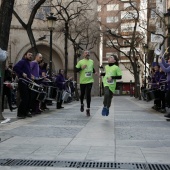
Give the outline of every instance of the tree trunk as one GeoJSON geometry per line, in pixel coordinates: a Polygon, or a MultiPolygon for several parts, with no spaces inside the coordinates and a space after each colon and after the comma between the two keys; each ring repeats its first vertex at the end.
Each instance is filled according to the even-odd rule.
{"type": "Polygon", "coordinates": [[[140,84],[139,71],[138,73],[137,69],[134,70],[136,70],[134,74],[135,84],[135,98],[139,98],[139,100],[141,96],[140,93],[140,84]]]}
{"type": "Polygon", "coordinates": [[[31,46],[33,49],[33,53],[36,54],[38,53],[38,51],[35,40],[32,29],[30,28],[32,27],[27,27],[27,31],[26,29],[28,35],[29,41],[30,39],[31,46]]]}
{"type": "MultiPolygon", "coordinates": [[[[11,21],[12,20],[12,16],[14,3],[15,0],[2,0],[0,11],[0,48],[4,50],[7,50],[8,46],[9,37],[11,21]]],[[[6,62],[2,62],[4,63],[0,63],[1,79],[0,77],[1,81],[1,85],[0,88],[1,86],[0,93],[0,120],[3,120],[4,118],[2,114],[2,95],[4,74],[4,70],[5,68],[6,62]]]]}
{"type": "Polygon", "coordinates": [[[68,24],[69,23],[65,22],[65,76],[67,79],[68,65],[68,37],[69,29],[68,24]]]}

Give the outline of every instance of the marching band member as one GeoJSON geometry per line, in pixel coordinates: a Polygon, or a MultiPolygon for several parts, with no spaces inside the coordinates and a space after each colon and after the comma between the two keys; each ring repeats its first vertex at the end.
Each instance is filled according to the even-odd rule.
{"type": "Polygon", "coordinates": [[[18,84],[18,92],[19,90],[21,100],[19,104],[17,112],[17,116],[19,119],[23,119],[27,117],[32,117],[32,116],[29,112],[30,96],[30,92],[28,87],[27,84],[28,80],[27,82],[27,79],[35,78],[31,75],[31,71],[30,62],[32,59],[32,55],[33,55],[31,51],[27,51],[22,59],[17,63],[15,65],[13,68],[13,69],[17,75],[19,79],[18,84]]]}
{"type": "MultiPolygon", "coordinates": [[[[168,62],[167,64],[164,58],[160,58],[159,63],[160,66],[165,73],[167,73],[167,91],[166,98],[165,99],[169,107],[170,105],[170,57],[169,55],[168,62]]],[[[163,116],[166,116],[164,117],[170,118],[170,113],[167,114],[163,116]]]]}
{"type": "MultiPolygon", "coordinates": [[[[55,83],[56,87],[59,87],[57,88],[61,91],[66,90],[65,89],[65,85],[64,70],[63,69],[59,69],[59,72],[57,76],[56,77],[55,83]]],[[[60,94],[60,96],[57,101],[57,109],[61,109],[65,107],[62,107],[63,100],[62,99],[62,92],[60,94]]]]}
{"type": "MultiPolygon", "coordinates": [[[[50,81],[47,77],[47,63],[46,63],[42,60],[40,64],[39,65],[39,74],[41,78],[44,78],[42,82],[40,82],[44,85],[48,85],[49,80],[50,81]]],[[[43,100],[45,101],[41,101],[41,104],[40,109],[43,110],[47,110],[50,108],[47,108],[46,104],[47,106],[47,100],[43,100]]]]}
{"type": "MultiPolygon", "coordinates": [[[[42,60],[42,54],[38,53],[37,53],[35,57],[35,60],[31,61],[30,64],[31,69],[31,73],[34,77],[34,81],[39,84],[40,82],[38,81],[40,77],[39,72],[39,64],[42,60]]],[[[37,94],[37,92],[36,94],[33,90],[31,93],[31,98],[30,103],[31,113],[34,114],[40,114],[42,110],[40,110],[40,103],[37,99],[36,101],[37,94]]]]}
{"type": "Polygon", "coordinates": [[[8,100],[8,102],[9,108],[11,112],[15,109],[16,109],[16,107],[12,107],[12,89],[13,87],[11,83],[12,83],[12,70],[10,68],[6,67],[5,69],[4,82],[3,88],[2,101],[2,112],[4,109],[4,97],[6,96],[8,100]]]}

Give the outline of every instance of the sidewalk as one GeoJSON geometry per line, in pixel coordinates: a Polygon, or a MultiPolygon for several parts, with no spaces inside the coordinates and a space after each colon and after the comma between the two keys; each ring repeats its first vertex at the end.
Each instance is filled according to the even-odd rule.
{"type": "MultiPolygon", "coordinates": [[[[102,103],[103,97],[96,97],[92,98],[91,111],[91,117],[86,117],[85,113],[80,113],[79,102],[76,101],[68,104],[64,104],[65,109],[59,110],[55,109],[55,105],[50,106],[50,110],[34,117],[20,120],[15,119],[16,115],[16,112],[9,112],[5,109],[4,117],[12,117],[12,123],[0,124],[0,165],[3,158],[4,159],[16,159],[54,161],[59,160],[69,162],[67,161],[108,162],[129,163],[170,164],[170,122],[166,120],[162,113],[157,112],[151,109],[152,103],[154,102],[147,102],[135,99],[136,98],[125,96],[114,96],[110,110],[110,115],[107,117],[101,117],[102,103]]],[[[32,170],[36,169],[45,170],[62,169],[60,170],[77,169],[85,169],[83,168],[73,168],[40,166],[42,167],[30,166],[16,166],[0,166],[0,170],[17,169],[27,169],[32,170]]],[[[127,169],[125,168],[117,168],[120,169],[127,169]]]]}

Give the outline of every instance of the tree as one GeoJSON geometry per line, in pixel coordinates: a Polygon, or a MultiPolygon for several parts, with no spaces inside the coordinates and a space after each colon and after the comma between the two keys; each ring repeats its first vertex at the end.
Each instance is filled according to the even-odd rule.
{"type": "Polygon", "coordinates": [[[78,16],[76,20],[70,22],[70,29],[68,38],[72,43],[74,50],[74,62],[73,66],[74,74],[74,80],[77,81],[77,74],[75,68],[77,62],[77,58],[81,57],[80,56],[80,50],[86,49],[90,50],[94,48],[94,47],[99,41],[100,36],[99,35],[100,33],[98,25],[96,18],[97,17],[92,18],[91,20],[87,18],[84,16],[78,16]]]}
{"type": "MultiPolygon", "coordinates": [[[[14,3],[15,0],[2,0],[2,2],[0,8],[0,48],[7,51],[9,38],[10,28],[11,23],[12,19],[12,15],[14,3]]],[[[0,61],[0,70],[2,75],[0,85],[1,83],[0,90],[0,120],[3,120],[4,118],[2,114],[2,99],[3,85],[4,73],[6,62],[1,63],[0,61]]]]}
{"type": "Polygon", "coordinates": [[[123,54],[124,57],[119,59],[122,59],[129,60],[130,64],[129,71],[134,75],[135,85],[135,98],[140,97],[140,85],[139,62],[144,63],[143,58],[139,50],[140,46],[140,44],[143,44],[144,40],[144,35],[140,34],[139,27],[138,28],[140,14],[139,13],[139,8],[136,4],[140,2],[139,1],[135,1],[129,0],[125,2],[120,2],[123,3],[127,3],[129,4],[126,8],[119,11],[116,15],[114,13],[114,17],[115,16],[121,15],[121,21],[117,22],[115,30],[110,29],[112,28],[106,26],[105,24],[101,23],[102,29],[103,34],[105,35],[106,39],[104,39],[105,44],[109,46],[108,47],[112,48],[118,52],[119,52],[119,57],[123,54]],[[124,49],[128,49],[125,52],[124,49]]]}
{"type": "Polygon", "coordinates": [[[67,78],[68,66],[68,42],[69,32],[70,22],[75,20],[78,17],[82,15],[87,15],[87,11],[93,10],[90,8],[90,4],[95,1],[89,0],[65,0],[67,1],[61,0],[57,0],[53,5],[57,13],[58,18],[56,19],[59,20],[64,25],[63,30],[65,37],[65,46],[64,50],[65,54],[65,75],[67,78]]]}
{"type": "Polygon", "coordinates": [[[36,14],[38,10],[45,1],[46,3],[46,0],[39,0],[35,5],[32,10],[28,20],[27,24],[24,22],[15,10],[13,12],[14,16],[15,16],[26,31],[28,35],[28,37],[30,41],[30,43],[35,53],[38,53],[38,51],[35,40],[32,29],[32,25],[36,14]]]}

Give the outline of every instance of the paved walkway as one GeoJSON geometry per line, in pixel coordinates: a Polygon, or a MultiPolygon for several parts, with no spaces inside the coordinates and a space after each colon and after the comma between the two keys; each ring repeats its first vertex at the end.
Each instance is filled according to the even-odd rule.
{"type": "MultiPolygon", "coordinates": [[[[20,120],[15,119],[16,115],[16,112],[10,112],[6,109],[3,116],[12,118],[12,123],[0,124],[0,136],[1,140],[0,145],[0,159],[16,159],[39,160],[51,160],[82,161],[113,162],[136,163],[145,163],[170,164],[170,122],[166,120],[162,113],[159,113],[151,109],[152,103],[139,100],[132,97],[122,96],[115,96],[110,109],[110,115],[107,117],[102,117],[101,113],[103,97],[96,97],[92,98],[91,115],[90,117],[86,117],[85,113],[81,113],[79,110],[79,102],[76,101],[68,104],[64,104],[65,109],[59,110],[55,109],[55,104],[51,106],[49,111],[44,112],[40,115],[35,116],[31,118],[20,120]]],[[[37,169],[44,170],[48,170],[59,169],[64,170],[73,169],[75,168],[47,167],[16,167],[0,166],[0,170],[16,169],[31,170],[37,169]]]]}

